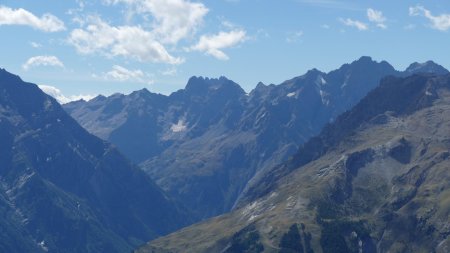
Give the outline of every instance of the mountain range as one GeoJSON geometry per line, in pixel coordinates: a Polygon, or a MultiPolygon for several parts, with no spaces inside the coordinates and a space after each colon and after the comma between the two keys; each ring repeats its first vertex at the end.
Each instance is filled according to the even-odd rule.
{"type": "Polygon", "coordinates": [[[0,68],[0,252],[129,252],[138,247],[137,252],[167,253],[190,252],[437,252],[448,252],[450,247],[449,163],[450,73],[435,62],[413,63],[404,71],[397,71],[389,63],[373,61],[370,57],[363,57],[326,74],[316,69],[277,85],[260,83],[248,94],[236,83],[224,77],[216,79],[192,77],[184,88],[168,96],[152,93],[145,89],[126,95],[99,96],[89,101],[80,100],[62,106],[32,83],[24,82],[17,76],[0,68]]]}
{"type": "Polygon", "coordinates": [[[152,93],[145,89],[127,95],[117,94],[107,97],[99,96],[89,101],[77,101],[64,105],[64,109],[91,133],[116,145],[120,151],[135,162],[156,181],[160,187],[195,213],[196,219],[203,219],[224,213],[239,205],[241,199],[247,196],[246,192],[262,177],[276,165],[286,160],[297,151],[300,146],[312,137],[318,134],[325,125],[353,106],[378,85],[381,79],[386,76],[406,76],[416,73],[432,72],[438,74],[449,73],[446,69],[431,61],[422,64],[413,63],[404,71],[398,71],[385,61],[377,62],[368,57],[362,57],[352,63],[342,65],[339,69],[326,73],[313,69],[301,76],[290,79],[278,85],[260,83],[248,94],[236,83],[224,77],[217,79],[193,77],[189,80],[185,88],[166,96],[152,93]]]}
{"type": "Polygon", "coordinates": [[[0,252],[129,252],[138,245],[153,238],[166,234],[191,223],[191,215],[181,206],[170,199],[144,172],[134,165],[110,144],[90,134],[65,112],[55,99],[45,94],[34,84],[24,82],[18,77],[0,68],[0,238],[0,252]]]}
{"type": "Polygon", "coordinates": [[[239,253],[244,252],[322,252],[326,253],[369,252],[450,252],[450,175],[448,171],[450,164],[450,75],[415,74],[408,77],[385,77],[380,85],[353,107],[324,128],[319,135],[304,143],[289,160],[273,168],[262,176],[248,189],[237,207],[231,212],[184,229],[165,237],[157,239],[136,251],[140,253],[217,252],[239,253]]]}

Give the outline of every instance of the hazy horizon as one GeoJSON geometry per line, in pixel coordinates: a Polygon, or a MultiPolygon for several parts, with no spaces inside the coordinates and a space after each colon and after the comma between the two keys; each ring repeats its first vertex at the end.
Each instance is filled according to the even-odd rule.
{"type": "Polygon", "coordinates": [[[102,94],[127,93],[144,88],[157,93],[168,94],[184,87],[190,76],[220,77],[224,76],[238,83],[248,92],[259,82],[278,84],[287,79],[304,74],[308,70],[314,68],[327,72],[364,56],[370,56],[376,61],[386,60],[398,70],[403,70],[411,63],[432,60],[446,68],[450,68],[450,60],[438,49],[445,48],[450,26],[450,4],[437,1],[405,1],[392,3],[387,1],[335,1],[286,0],[276,3],[256,0],[248,1],[239,0],[203,1],[174,0],[170,1],[135,0],[60,1],[50,0],[44,4],[31,1],[0,1],[0,29],[4,35],[3,46],[0,51],[4,57],[0,67],[21,76],[24,80],[59,90],[68,100],[102,94]]]}

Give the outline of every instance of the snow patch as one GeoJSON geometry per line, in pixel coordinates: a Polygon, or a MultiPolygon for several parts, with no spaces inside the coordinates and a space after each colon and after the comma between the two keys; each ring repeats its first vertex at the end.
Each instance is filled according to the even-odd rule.
{"type": "Polygon", "coordinates": [[[263,215],[264,212],[273,210],[276,206],[268,201],[274,198],[279,194],[277,193],[272,193],[269,197],[263,200],[257,200],[251,203],[241,210],[241,217],[249,222],[253,221],[262,215],[263,215]]]}
{"type": "Polygon", "coordinates": [[[248,221],[252,221],[260,215],[260,209],[262,205],[262,203],[258,201],[256,201],[247,206],[242,210],[241,215],[244,217],[248,217],[247,219],[248,221]]]}
{"type": "Polygon", "coordinates": [[[273,192],[269,197],[269,199],[271,199],[278,196],[278,193],[277,192],[273,192]]]}
{"type": "Polygon", "coordinates": [[[322,104],[326,105],[327,106],[328,106],[330,102],[328,98],[327,99],[328,93],[324,92],[326,91],[320,90],[319,91],[321,98],[322,104]]]}
{"type": "Polygon", "coordinates": [[[250,222],[257,218],[259,216],[257,215],[251,215],[248,220],[250,222]]]}
{"type": "Polygon", "coordinates": [[[348,157],[347,155],[342,155],[337,161],[330,165],[326,167],[324,167],[318,170],[318,171],[316,174],[318,178],[321,178],[326,176],[332,171],[336,170],[336,169],[341,167],[344,166],[345,163],[348,157]]]}
{"type": "Polygon", "coordinates": [[[263,114],[259,116],[258,115],[255,121],[255,125],[259,124],[260,120],[261,121],[265,116],[266,118],[267,112],[263,112],[263,114]]]}
{"type": "Polygon", "coordinates": [[[19,189],[23,187],[35,174],[34,172],[33,172],[29,174],[25,174],[20,177],[19,178],[16,183],[15,189],[19,189]]]}
{"type": "Polygon", "coordinates": [[[326,80],[320,75],[319,75],[316,80],[315,82],[317,84],[315,85],[322,86],[324,85],[327,84],[326,80]]]}
{"type": "Polygon", "coordinates": [[[173,124],[170,129],[172,130],[172,132],[176,133],[186,131],[187,128],[185,124],[184,120],[179,120],[177,124],[173,124]]]}
{"type": "Polygon", "coordinates": [[[51,100],[47,98],[44,102],[44,109],[47,111],[52,108],[52,104],[51,100]]]}
{"type": "Polygon", "coordinates": [[[323,85],[327,84],[326,80],[321,76],[320,77],[320,81],[322,85],[323,85]]]}
{"type": "Polygon", "coordinates": [[[48,250],[48,249],[44,240],[39,243],[38,244],[43,250],[47,252],[48,250]]]}
{"type": "Polygon", "coordinates": [[[292,97],[296,95],[296,92],[290,92],[292,93],[289,93],[285,96],[289,97],[292,97]]]}
{"type": "Polygon", "coordinates": [[[296,204],[296,202],[293,196],[289,196],[287,200],[286,208],[285,209],[289,210],[293,209],[296,204]]]}
{"type": "Polygon", "coordinates": [[[349,78],[350,80],[350,75],[346,75],[345,79],[343,83],[340,87],[341,89],[345,88],[348,84],[349,78]]]}

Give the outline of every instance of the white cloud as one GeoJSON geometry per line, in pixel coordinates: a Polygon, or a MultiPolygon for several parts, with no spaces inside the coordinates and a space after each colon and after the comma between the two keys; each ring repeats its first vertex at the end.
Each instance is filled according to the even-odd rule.
{"type": "Polygon", "coordinates": [[[13,9],[4,6],[0,6],[0,25],[24,25],[32,27],[35,29],[41,30],[45,32],[56,32],[60,31],[65,30],[64,22],[59,19],[55,16],[48,13],[39,18],[30,12],[21,8],[17,9],[13,9]]]}
{"type": "Polygon", "coordinates": [[[386,18],[381,11],[375,10],[371,8],[368,8],[367,11],[367,16],[370,22],[371,22],[375,23],[377,27],[384,29],[388,28],[387,27],[385,23],[387,19],[386,18]]]}
{"type": "Polygon", "coordinates": [[[55,56],[37,56],[29,58],[25,64],[22,65],[23,69],[27,70],[32,67],[41,66],[47,66],[64,67],[64,64],[55,56]]]}
{"type": "Polygon", "coordinates": [[[85,54],[90,54],[99,52],[111,56],[121,56],[135,59],[142,62],[153,62],[173,64],[181,64],[184,60],[171,55],[162,44],[157,41],[152,33],[145,30],[138,26],[119,26],[117,27],[111,26],[99,18],[90,17],[89,24],[85,29],[76,29],[72,31],[68,39],[69,43],[75,46],[78,52],[85,54]]]}
{"type": "Polygon", "coordinates": [[[30,42],[30,45],[34,48],[41,48],[42,46],[42,45],[36,42],[30,42]]]}
{"type": "Polygon", "coordinates": [[[443,31],[447,31],[450,27],[450,14],[443,14],[436,16],[432,15],[431,11],[428,10],[422,6],[418,5],[417,6],[409,8],[409,15],[412,16],[423,16],[428,19],[431,23],[431,27],[438,30],[443,31]]]}
{"type": "Polygon", "coordinates": [[[353,20],[349,18],[345,19],[340,18],[339,20],[345,25],[350,27],[354,27],[361,31],[363,31],[368,30],[368,26],[367,24],[357,20],[353,20]]]}
{"type": "Polygon", "coordinates": [[[45,93],[51,96],[57,100],[60,104],[63,104],[68,103],[72,101],[76,101],[82,99],[87,101],[95,97],[94,95],[73,95],[68,97],[64,95],[63,94],[59,89],[53,86],[45,85],[38,85],[39,88],[45,93]]]}
{"type": "Polygon", "coordinates": [[[303,31],[295,31],[297,32],[292,32],[288,33],[287,37],[286,38],[286,42],[291,43],[297,42],[300,38],[301,37],[303,36],[303,31]]]}
{"type": "Polygon", "coordinates": [[[159,72],[163,75],[166,76],[173,76],[177,75],[178,72],[176,68],[169,68],[167,69],[159,72]]]}
{"type": "Polygon", "coordinates": [[[328,26],[330,25],[325,24],[321,25],[321,28],[325,29],[329,29],[332,27],[328,26]]]}
{"type": "Polygon", "coordinates": [[[204,4],[183,0],[105,0],[106,3],[113,4],[123,3],[130,7],[133,12],[140,14],[149,14],[153,17],[152,32],[157,39],[163,43],[175,44],[181,40],[194,34],[203,23],[203,18],[209,11],[204,4]]]}
{"type": "Polygon", "coordinates": [[[381,11],[375,10],[371,8],[368,8],[367,11],[367,16],[369,20],[369,21],[377,23],[382,23],[386,21],[386,19],[381,11]]]}
{"type": "MultiPolygon", "coordinates": [[[[124,67],[118,65],[114,65],[111,70],[105,73],[103,73],[100,77],[105,80],[109,81],[126,82],[134,82],[139,83],[152,84],[153,82],[150,75],[145,73],[141,70],[140,69],[134,70],[130,70],[124,67]]],[[[94,75],[94,77],[99,77],[95,75],[94,75]]]]}
{"type": "Polygon", "coordinates": [[[191,50],[200,51],[210,55],[220,60],[228,60],[229,58],[222,50],[226,48],[232,47],[237,45],[241,43],[247,39],[246,32],[243,30],[234,30],[229,32],[220,32],[215,35],[205,35],[201,36],[197,44],[188,49],[191,50]]]}

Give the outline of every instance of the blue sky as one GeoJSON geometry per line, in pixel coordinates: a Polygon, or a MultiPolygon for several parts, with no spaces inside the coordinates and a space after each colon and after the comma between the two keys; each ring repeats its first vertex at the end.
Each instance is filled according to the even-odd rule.
{"type": "Polygon", "coordinates": [[[107,95],[117,92],[126,93],[143,88],[160,93],[167,94],[184,87],[189,77],[194,75],[212,77],[225,76],[235,81],[249,92],[259,81],[278,84],[285,80],[302,74],[312,68],[328,71],[367,54],[377,60],[386,60],[398,69],[403,69],[413,62],[434,61],[450,69],[450,1],[380,1],[294,0],[142,0],[39,0],[0,0],[0,67],[19,75],[25,80],[38,84],[57,95],[64,101],[101,94],[107,95]]]}

